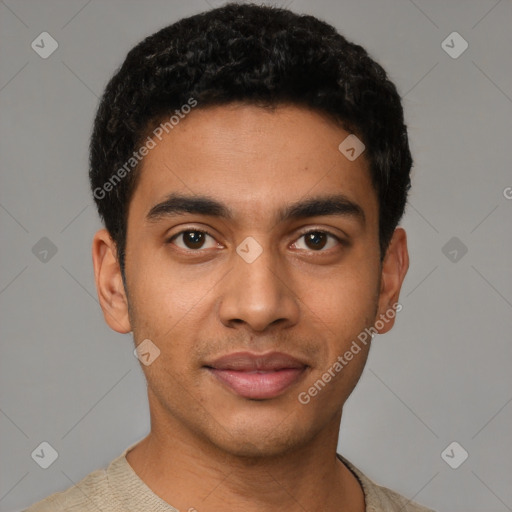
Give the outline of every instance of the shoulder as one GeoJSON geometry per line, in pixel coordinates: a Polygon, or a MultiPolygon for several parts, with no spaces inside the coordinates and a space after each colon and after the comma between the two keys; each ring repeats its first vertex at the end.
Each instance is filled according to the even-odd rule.
{"type": "Polygon", "coordinates": [[[368,478],[365,474],[346,459],[338,454],[338,456],[342,461],[352,472],[360,482],[364,492],[366,504],[366,512],[435,512],[431,509],[423,506],[407,498],[392,490],[377,484],[368,478]]]}
{"type": "Polygon", "coordinates": [[[379,508],[375,508],[375,512],[379,511],[394,512],[434,512],[433,510],[417,503],[401,495],[394,491],[376,484],[372,482],[373,486],[372,491],[373,495],[372,497],[376,504],[379,508]]]}
{"type": "Polygon", "coordinates": [[[96,512],[102,510],[102,506],[110,500],[107,474],[105,469],[99,469],[94,471],[85,477],[76,484],[64,491],[55,493],[25,509],[23,512],[96,512]]]}

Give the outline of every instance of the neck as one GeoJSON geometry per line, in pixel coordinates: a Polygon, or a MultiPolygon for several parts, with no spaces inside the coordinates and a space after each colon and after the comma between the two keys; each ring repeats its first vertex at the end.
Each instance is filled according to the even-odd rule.
{"type": "Polygon", "coordinates": [[[156,495],[179,510],[210,512],[228,509],[254,512],[278,510],[320,512],[347,510],[354,512],[365,512],[363,492],[355,476],[336,456],[336,451],[341,413],[327,430],[321,432],[309,443],[285,453],[268,457],[248,458],[226,453],[198,438],[179,424],[167,425],[166,429],[156,428],[163,423],[152,420],[152,429],[149,435],[130,451],[126,457],[135,472],[156,495]]]}

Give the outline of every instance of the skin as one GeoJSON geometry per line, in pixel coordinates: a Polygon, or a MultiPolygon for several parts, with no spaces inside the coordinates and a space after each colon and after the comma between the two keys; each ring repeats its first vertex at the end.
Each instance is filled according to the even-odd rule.
{"type": "MultiPolygon", "coordinates": [[[[272,112],[255,106],[235,105],[195,109],[144,157],[140,178],[130,204],[127,224],[126,269],[127,292],[123,285],[115,245],[106,230],[99,230],[93,241],[93,257],[97,290],[107,324],[118,333],[132,332],[136,345],[149,338],[161,352],[150,366],[141,365],[147,380],[152,430],[126,457],[136,473],[159,497],[181,510],[194,508],[201,512],[224,510],[265,511],[364,511],[364,494],[355,476],[335,457],[343,405],[357,383],[367,359],[369,343],[305,406],[298,401],[298,394],[309,389],[363,331],[396,303],[409,264],[405,230],[397,227],[382,263],[379,258],[377,195],[371,183],[365,154],[350,162],[337,148],[349,133],[316,112],[293,106],[280,106],[272,112]],[[219,356],[238,351],[262,352],[283,351],[308,363],[302,379],[276,398],[256,401],[240,397],[213,378],[203,365],[219,356]],[[350,215],[328,215],[276,222],[276,212],[287,204],[328,195],[342,193],[364,210],[365,223],[350,215]],[[147,212],[169,194],[208,195],[233,210],[233,220],[195,214],[163,216],[156,221],[146,221],[147,212]],[[253,263],[247,263],[235,250],[248,235],[257,240],[263,251],[253,263]],[[330,232],[345,242],[328,237],[324,248],[312,248],[301,233],[305,229],[330,232]],[[187,245],[183,236],[168,240],[185,229],[209,231],[202,247],[187,245]]],[[[395,320],[389,320],[378,332],[390,331],[395,320]]]]}

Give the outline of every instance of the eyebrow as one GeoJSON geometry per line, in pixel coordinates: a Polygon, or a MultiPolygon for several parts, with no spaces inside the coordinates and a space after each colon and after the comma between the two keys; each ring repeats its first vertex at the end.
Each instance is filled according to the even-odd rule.
{"type": "MultiPolygon", "coordinates": [[[[319,216],[336,216],[351,217],[358,221],[364,226],[366,220],[363,208],[358,204],[342,194],[336,194],[310,198],[290,204],[278,210],[276,217],[277,222],[281,222],[319,216]]],[[[232,210],[227,205],[207,196],[191,196],[174,193],[166,197],[165,200],[153,206],[145,217],[147,221],[153,223],[172,216],[188,214],[194,214],[215,217],[231,221],[234,217],[232,210]]]]}

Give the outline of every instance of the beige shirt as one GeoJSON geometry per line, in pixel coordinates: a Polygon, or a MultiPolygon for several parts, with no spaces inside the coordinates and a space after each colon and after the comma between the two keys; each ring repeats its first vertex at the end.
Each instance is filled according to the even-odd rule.
{"type": "MultiPolygon", "coordinates": [[[[158,497],[137,475],[126,459],[126,455],[138,442],[127,448],[123,453],[109,464],[108,468],[94,471],[68,490],[54,494],[28,508],[23,512],[175,512],[179,511],[158,497]]],[[[434,512],[429,509],[415,503],[386,488],[379,486],[373,482],[343,457],[338,455],[340,459],[352,472],[360,482],[365,496],[366,512],[434,512]]]]}

